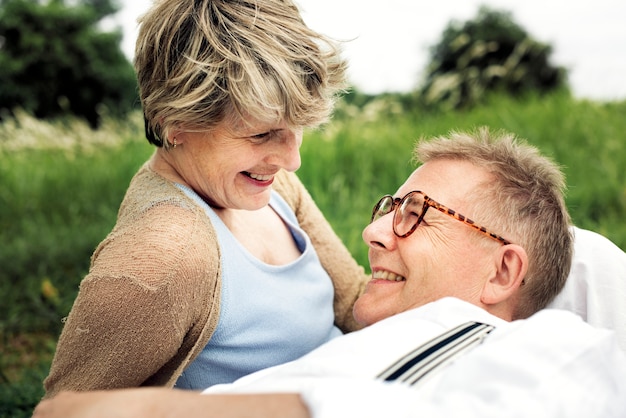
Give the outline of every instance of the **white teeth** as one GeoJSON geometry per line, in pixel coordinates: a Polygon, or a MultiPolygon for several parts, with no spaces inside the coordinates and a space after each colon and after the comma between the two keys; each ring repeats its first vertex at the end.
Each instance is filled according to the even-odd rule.
{"type": "Polygon", "coordinates": [[[378,270],[372,274],[372,278],[375,279],[379,279],[391,281],[402,281],[406,280],[405,277],[399,275],[391,272],[387,271],[378,270]]]}
{"type": "Polygon", "coordinates": [[[272,179],[273,177],[273,175],[262,175],[258,174],[248,173],[249,176],[254,179],[260,181],[267,181],[272,179]]]}

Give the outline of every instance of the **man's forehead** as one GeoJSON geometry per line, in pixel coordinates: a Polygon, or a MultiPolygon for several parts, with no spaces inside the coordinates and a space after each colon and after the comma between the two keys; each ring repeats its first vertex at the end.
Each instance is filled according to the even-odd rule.
{"type": "Polygon", "coordinates": [[[419,190],[436,200],[462,199],[473,191],[487,180],[490,176],[489,172],[485,169],[475,165],[468,161],[463,160],[443,159],[439,159],[426,162],[419,167],[411,174],[403,185],[397,191],[396,197],[401,197],[413,190],[419,190]]]}

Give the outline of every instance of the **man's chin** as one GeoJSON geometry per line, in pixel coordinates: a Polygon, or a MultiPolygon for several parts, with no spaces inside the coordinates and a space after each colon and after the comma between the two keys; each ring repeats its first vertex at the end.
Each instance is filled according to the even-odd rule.
{"type": "Polygon", "coordinates": [[[388,317],[392,314],[390,313],[385,313],[381,312],[376,309],[377,305],[376,303],[368,303],[367,299],[367,295],[365,293],[355,304],[353,310],[353,317],[357,323],[363,326],[368,326],[388,317]]]}

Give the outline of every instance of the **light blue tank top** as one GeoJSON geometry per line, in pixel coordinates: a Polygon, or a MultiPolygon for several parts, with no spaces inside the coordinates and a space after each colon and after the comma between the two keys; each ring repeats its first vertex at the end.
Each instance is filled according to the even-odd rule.
{"type": "Polygon", "coordinates": [[[216,231],[221,252],[222,278],[219,322],[215,332],[201,353],[186,369],[176,382],[175,388],[199,390],[219,383],[229,383],[252,372],[296,359],[342,333],[334,325],[333,297],[334,293],[331,279],[323,268],[307,234],[299,226],[294,213],[285,201],[273,190],[269,204],[288,226],[301,253],[299,258],[287,265],[277,266],[263,263],[247,251],[237,240],[211,207],[189,188],[179,185],[184,192],[204,207],[216,231]]]}

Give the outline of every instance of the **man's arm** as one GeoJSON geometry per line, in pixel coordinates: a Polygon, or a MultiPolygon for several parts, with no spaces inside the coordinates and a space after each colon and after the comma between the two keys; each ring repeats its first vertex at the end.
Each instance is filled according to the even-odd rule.
{"type": "Polygon", "coordinates": [[[192,418],[209,418],[213,417],[228,418],[266,418],[310,418],[309,411],[298,394],[261,394],[201,395],[197,392],[160,388],[140,388],[120,390],[84,392],[64,392],[54,398],[42,401],[35,410],[32,418],[102,418],[114,416],[120,418],[177,418],[181,417],[192,418]]]}

